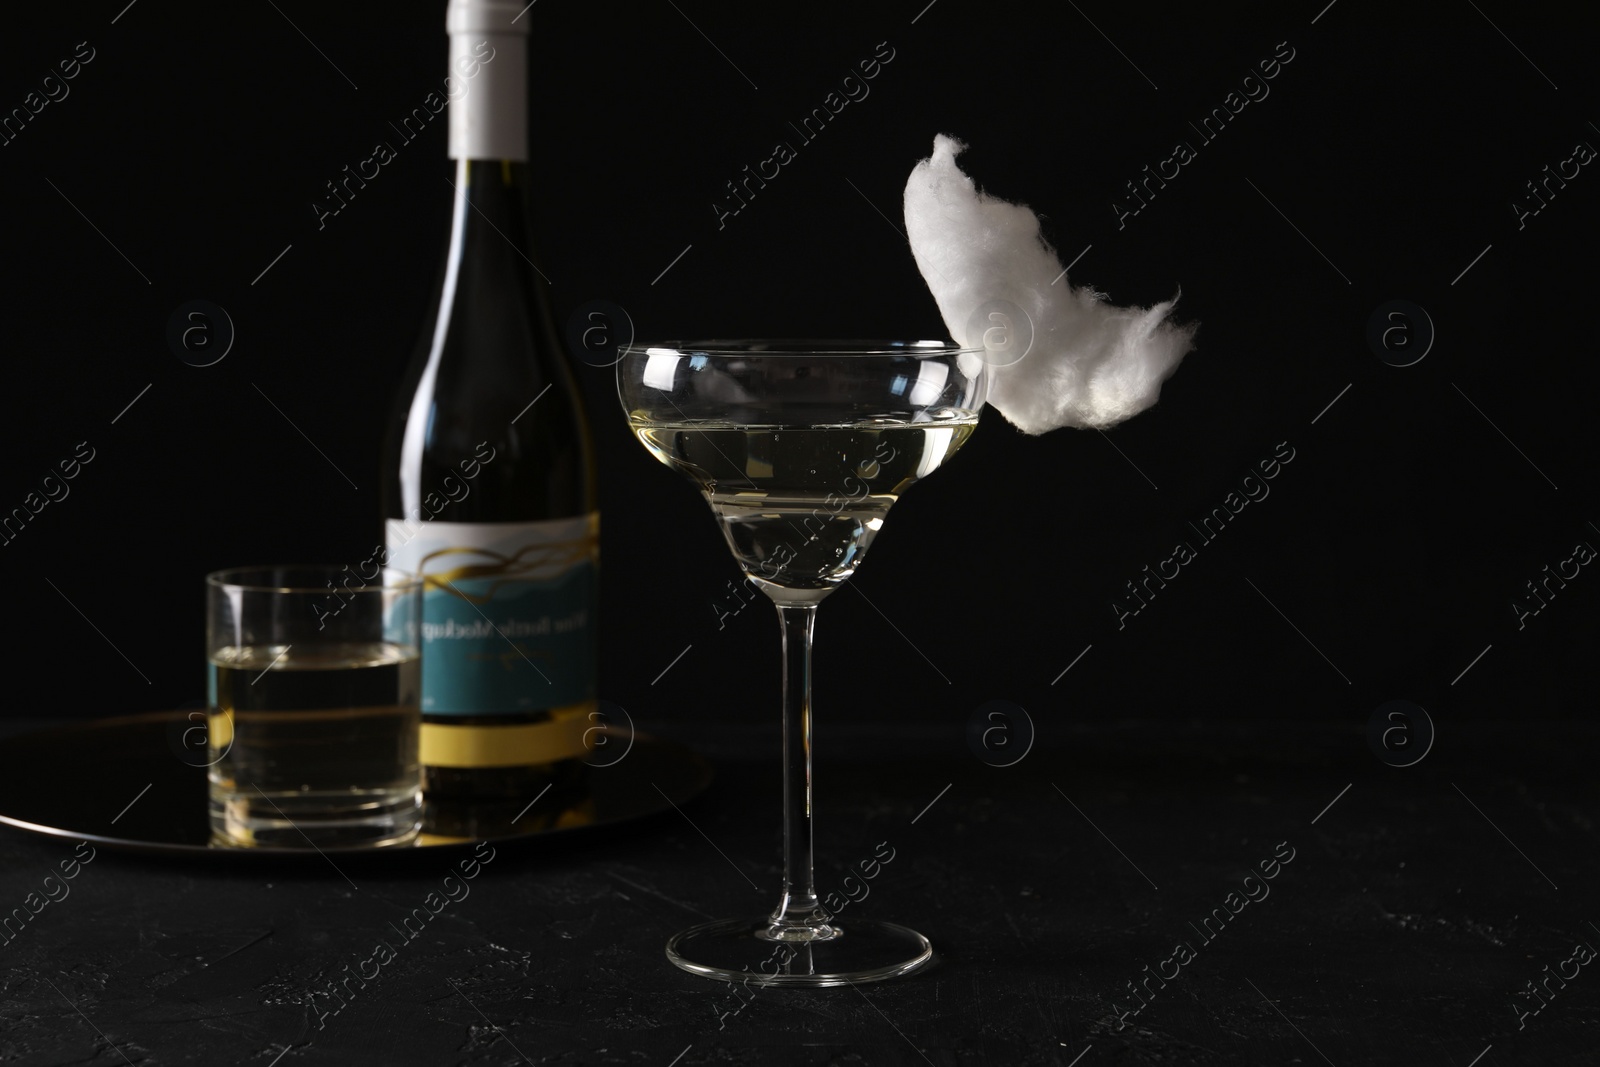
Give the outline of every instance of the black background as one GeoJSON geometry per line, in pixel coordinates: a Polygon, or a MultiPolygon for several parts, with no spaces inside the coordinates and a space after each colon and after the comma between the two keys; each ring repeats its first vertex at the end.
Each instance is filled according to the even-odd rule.
{"type": "MultiPolygon", "coordinates": [[[[1590,564],[1519,630],[1513,599],[1596,529],[1592,244],[1600,186],[1591,163],[1520,229],[1510,205],[1528,181],[1599,138],[1591,17],[1497,0],[1408,6],[1347,0],[1267,5],[734,4],[537,2],[530,84],[542,197],[540,260],[561,315],[599,298],[626,308],[641,337],[945,333],[898,227],[904,180],[940,131],[970,142],[962,163],[989,192],[1036,208],[1073,281],[1143,306],[1183,290],[1178,315],[1201,331],[1156,408],[1111,431],[1022,436],[991,411],[961,455],[899,503],[866,567],[820,611],[817,654],[818,886],[829,892],[884,840],[900,852],[858,910],[928,932],[939,962],[922,975],[861,990],[767,991],[730,1021],[718,988],[666,964],[663,939],[691,920],[756,912],[778,891],[777,629],[760,603],[717,625],[734,566],[696,492],[629,440],[608,370],[579,366],[600,450],[603,520],[602,691],[646,730],[691,742],[717,764],[712,790],[640,831],[503,845],[481,889],[325,1029],[311,1000],[450,869],[448,850],[259,864],[221,850],[191,862],[103,853],[0,957],[0,1060],[29,1064],[820,1064],[1593,1065],[1596,978],[1579,978],[1524,1028],[1522,990],[1589,936],[1595,878],[1595,596],[1590,564]],[[1273,891],[1134,1018],[1131,983],[1282,846],[1299,855],[1273,891]],[[1110,604],[1284,441],[1296,458],[1122,630],[1110,604]],[[884,41],[896,58],[722,230],[712,203],[884,41]],[[1388,366],[1365,341],[1373,310],[1397,298],[1425,307],[1438,336],[1419,364],[1388,366]],[[973,713],[995,699],[1023,705],[1039,732],[1033,752],[1009,768],[967,744],[973,713]],[[1367,723],[1392,700],[1420,703],[1439,731],[1426,760],[1367,748],[1367,723]],[[1212,145],[1189,130],[1283,42],[1295,56],[1212,145]],[[1200,154],[1120,229],[1111,202],[1182,138],[1200,154]]],[[[379,538],[378,445],[443,250],[450,192],[442,117],[319,231],[311,203],[444,79],[443,1],[356,5],[95,0],[11,12],[0,45],[0,114],[86,40],[97,56],[0,154],[5,458],[0,512],[18,505],[83,440],[96,457],[0,554],[7,563],[4,734],[51,720],[176,707],[203,696],[201,579],[209,569],[265,561],[360,562],[379,538]],[[174,309],[197,298],[227,309],[238,339],[216,366],[186,366],[164,336],[174,309]]],[[[155,769],[132,757],[116,775],[41,765],[35,778],[97,812],[85,833],[130,834],[168,809],[155,769]]],[[[15,908],[71,850],[68,841],[0,834],[0,908],[15,908]]]]}
{"type": "MultiPolygon", "coordinates": [[[[865,570],[820,613],[817,712],[827,719],[961,722],[986,699],[1020,702],[1046,735],[1065,721],[1337,718],[1359,725],[1384,700],[1414,699],[1437,721],[1581,716],[1594,705],[1595,587],[1587,568],[1520,631],[1511,604],[1526,581],[1600,537],[1593,497],[1592,237],[1600,191],[1589,166],[1521,229],[1509,205],[1529,178],[1594,143],[1592,27],[1548,10],[1431,4],[1424,13],[1359,0],[1151,10],[1129,5],[614,4],[543,2],[532,8],[531,118],[541,188],[540,259],[561,316],[592,298],[626,307],[640,336],[946,335],[901,234],[905,177],[942,131],[970,142],[962,163],[987,191],[1037,209],[1073,278],[1130,305],[1182,294],[1177,317],[1201,323],[1197,344],[1152,409],[1113,431],[1022,436],[993,411],[958,459],[900,503],[865,570]],[[1121,630],[1110,602],[1285,440],[1297,457],[1197,560],[1121,630]],[[798,158],[720,230],[711,204],[745,164],[754,165],[884,40],[895,58],[798,158]],[[1391,298],[1424,306],[1438,337],[1418,365],[1389,367],[1365,343],[1368,316],[1391,298]],[[1189,129],[1282,42],[1295,56],[1212,144],[1189,129]],[[1120,230],[1111,201],[1183,139],[1199,156],[1120,230]]],[[[87,439],[97,458],[8,546],[8,714],[100,714],[177,706],[201,698],[202,575],[213,568],[265,561],[361,561],[378,539],[378,442],[443,249],[449,192],[443,115],[320,231],[310,202],[443,81],[443,3],[229,5],[119,1],[36,9],[0,43],[0,106],[11,109],[83,40],[96,56],[0,155],[5,241],[5,466],[0,507],[19,506],[49,468],[87,439]],[[169,315],[191,298],[222,305],[238,330],[229,356],[206,369],[181,363],[164,339],[169,315]]],[[[697,494],[628,439],[609,370],[579,366],[601,455],[604,583],[602,693],[642,721],[774,715],[777,631],[762,604],[719,624],[717,603],[737,574],[697,494]]]]}

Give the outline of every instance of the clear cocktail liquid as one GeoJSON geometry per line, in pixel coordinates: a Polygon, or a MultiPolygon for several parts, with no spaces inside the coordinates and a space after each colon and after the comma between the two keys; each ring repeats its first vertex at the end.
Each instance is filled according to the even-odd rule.
{"type": "Polygon", "coordinates": [[[636,435],[661,461],[696,480],[718,517],[736,559],[750,577],[792,590],[815,589],[821,596],[852,575],[900,492],[941,465],[970,436],[977,422],[976,412],[959,411],[946,418],[914,423],[880,419],[840,425],[795,427],[633,422],[636,435]]]}

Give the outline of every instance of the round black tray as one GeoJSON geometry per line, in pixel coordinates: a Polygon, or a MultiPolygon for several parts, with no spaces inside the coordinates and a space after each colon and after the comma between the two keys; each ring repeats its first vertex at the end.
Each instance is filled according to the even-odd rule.
{"type": "MultiPolygon", "coordinates": [[[[210,844],[206,770],[179,759],[169,739],[186,722],[184,712],[154,712],[75,723],[0,740],[0,823],[28,831],[136,852],[236,859],[254,856],[318,857],[315,849],[218,847],[210,844]]],[[[707,760],[680,744],[641,734],[613,737],[624,756],[607,766],[587,766],[577,781],[535,798],[521,813],[484,811],[471,836],[433,832],[430,826],[410,845],[375,848],[323,848],[320,855],[368,854],[456,846],[479,840],[512,841],[588,834],[656,815],[682,804],[708,787],[714,774],[707,760]]]]}

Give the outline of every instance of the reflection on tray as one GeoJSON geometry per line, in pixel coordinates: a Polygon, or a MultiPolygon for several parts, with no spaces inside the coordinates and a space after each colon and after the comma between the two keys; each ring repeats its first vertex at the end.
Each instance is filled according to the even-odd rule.
{"type": "Polygon", "coordinates": [[[444,802],[424,798],[423,828],[416,845],[455,844],[592,825],[596,822],[597,806],[589,788],[589,775],[580,774],[548,786],[534,801],[484,802],[469,804],[444,802]]]}

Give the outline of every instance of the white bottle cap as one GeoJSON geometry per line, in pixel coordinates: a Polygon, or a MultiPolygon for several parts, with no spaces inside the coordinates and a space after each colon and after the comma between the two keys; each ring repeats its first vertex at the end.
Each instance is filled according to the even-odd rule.
{"type": "Polygon", "coordinates": [[[531,4],[514,0],[450,0],[445,24],[450,40],[446,94],[449,101],[449,158],[454,159],[528,160],[528,119],[526,69],[531,4]]]}

